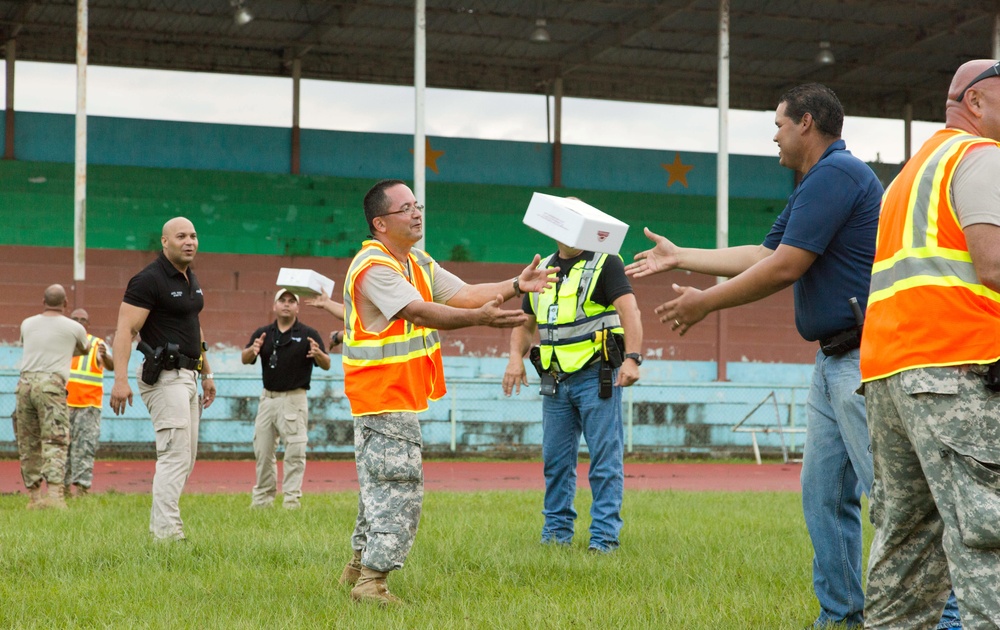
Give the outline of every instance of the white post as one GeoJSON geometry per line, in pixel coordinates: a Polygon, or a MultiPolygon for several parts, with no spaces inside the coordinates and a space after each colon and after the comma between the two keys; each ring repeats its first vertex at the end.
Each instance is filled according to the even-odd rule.
{"type": "Polygon", "coordinates": [[[417,249],[425,249],[427,230],[426,165],[425,100],[426,78],[426,0],[415,0],[415,46],[414,69],[415,107],[414,160],[414,194],[419,203],[425,204],[423,219],[423,236],[416,244],[417,249]]]}
{"type": "Polygon", "coordinates": [[[74,281],[79,282],[85,280],[86,224],[86,193],[87,127],[86,104],[86,86],[88,55],[88,0],[77,0],[77,89],[74,204],[74,281]]]}
{"type": "MultiPolygon", "coordinates": [[[[718,68],[717,86],[718,128],[716,226],[716,248],[721,249],[729,247],[729,214],[728,210],[729,192],[729,169],[728,126],[730,87],[729,83],[730,45],[729,37],[730,21],[730,0],[720,0],[718,68]]],[[[727,374],[725,357],[726,345],[726,318],[724,310],[719,310],[717,317],[717,381],[727,381],[727,374]]],[[[718,277],[717,283],[724,282],[724,278],[718,277]]]]}
{"type": "Polygon", "coordinates": [[[301,71],[301,57],[295,57],[292,62],[292,76],[293,84],[292,97],[293,101],[292,120],[292,128],[290,154],[291,158],[290,170],[292,174],[297,175],[300,173],[300,152],[301,144],[300,121],[300,93],[301,71]]]}
{"type": "Polygon", "coordinates": [[[14,160],[14,131],[15,103],[14,92],[15,80],[16,40],[12,38],[7,40],[5,47],[6,66],[5,125],[5,140],[4,159],[14,160]]]}

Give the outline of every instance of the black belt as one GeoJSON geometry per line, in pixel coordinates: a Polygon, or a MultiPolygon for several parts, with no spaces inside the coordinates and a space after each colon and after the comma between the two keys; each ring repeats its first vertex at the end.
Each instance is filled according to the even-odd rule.
{"type": "Polygon", "coordinates": [[[838,356],[860,347],[861,343],[862,327],[852,327],[820,341],[820,348],[824,355],[829,356],[838,356]]]}
{"type": "Polygon", "coordinates": [[[168,364],[164,366],[164,369],[183,369],[198,370],[199,359],[194,359],[182,354],[178,354],[176,358],[175,364],[168,364]]]}

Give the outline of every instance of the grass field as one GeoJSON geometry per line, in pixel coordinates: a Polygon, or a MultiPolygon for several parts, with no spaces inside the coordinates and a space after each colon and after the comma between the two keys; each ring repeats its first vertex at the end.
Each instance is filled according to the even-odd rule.
{"type": "Polygon", "coordinates": [[[539,545],[541,492],[428,493],[420,531],[405,568],[390,577],[390,589],[408,603],[390,610],[352,603],[337,579],[350,554],[348,539],[356,512],[355,493],[306,495],[302,511],[249,511],[249,495],[185,495],[181,502],[188,542],[156,545],[147,538],[149,496],[112,493],[72,500],[68,512],[26,512],[26,496],[0,496],[0,628],[579,628],[794,629],[806,627],[817,614],[811,587],[811,552],[797,493],[696,493],[627,491],[621,549],[609,556],[586,554],[589,492],[578,494],[577,538],[570,549],[539,545]]]}

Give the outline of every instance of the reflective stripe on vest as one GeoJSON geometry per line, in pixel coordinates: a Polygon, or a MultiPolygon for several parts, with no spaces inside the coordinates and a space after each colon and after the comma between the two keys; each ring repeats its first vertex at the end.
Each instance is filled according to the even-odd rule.
{"type": "MultiPolygon", "coordinates": [[[[594,333],[606,329],[622,334],[620,319],[613,306],[606,307],[591,301],[598,277],[609,254],[593,254],[594,260],[581,260],[574,264],[564,279],[554,287],[550,287],[543,292],[530,294],[529,300],[538,322],[542,366],[548,370],[554,352],[561,371],[571,373],[583,368],[601,350],[601,343],[594,340],[594,333]],[[557,304],[557,314],[555,322],[550,322],[550,311],[553,304],[557,304]]],[[[546,261],[545,266],[555,266],[556,253],[546,261]]]]}
{"type": "Polygon", "coordinates": [[[67,405],[71,407],[101,407],[103,403],[103,366],[98,357],[98,345],[104,341],[88,333],[87,338],[91,350],[85,355],[74,356],[71,363],[70,378],[67,384],[67,405]]]}
{"type": "Polygon", "coordinates": [[[884,194],[867,313],[861,346],[861,369],[863,382],[886,377],[908,369],[976,363],[991,363],[1000,357],[1000,294],[982,285],[975,271],[958,217],[952,203],[951,184],[958,165],[971,148],[987,145],[999,146],[996,142],[947,128],[935,134],[905,166],[884,194]]]}
{"type": "MultiPolygon", "coordinates": [[[[417,326],[401,318],[391,321],[384,331],[373,331],[366,329],[355,306],[357,283],[362,273],[374,265],[387,266],[406,279],[407,269],[378,241],[370,240],[365,242],[349,268],[345,285],[345,325],[344,347],[342,356],[345,376],[345,392],[350,402],[353,415],[358,416],[404,411],[419,412],[427,409],[427,401],[440,399],[446,393],[438,330],[417,326]]],[[[409,253],[410,282],[425,301],[433,301],[434,260],[424,252],[414,249],[409,253]]]]}

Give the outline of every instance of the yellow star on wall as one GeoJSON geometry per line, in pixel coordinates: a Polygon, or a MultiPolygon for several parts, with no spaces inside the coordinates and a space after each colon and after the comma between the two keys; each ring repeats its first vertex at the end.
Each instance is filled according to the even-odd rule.
{"type": "Polygon", "coordinates": [[[675,153],[675,158],[672,164],[661,164],[661,167],[666,170],[669,174],[667,185],[668,188],[676,182],[679,182],[683,187],[688,188],[688,185],[686,177],[688,172],[695,167],[692,165],[686,165],[682,163],[679,153],[675,153]]]}
{"type": "MultiPolygon", "coordinates": [[[[425,138],[425,167],[430,169],[436,174],[440,173],[436,164],[437,159],[446,153],[443,151],[436,151],[432,149],[431,143],[429,138],[425,138]]],[[[414,149],[410,149],[411,154],[414,153],[414,149]]]]}

